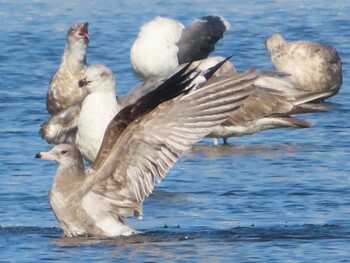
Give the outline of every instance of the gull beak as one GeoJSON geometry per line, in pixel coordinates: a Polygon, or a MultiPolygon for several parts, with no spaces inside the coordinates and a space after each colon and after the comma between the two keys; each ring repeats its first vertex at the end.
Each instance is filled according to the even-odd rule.
{"type": "Polygon", "coordinates": [[[83,24],[82,25],[79,30],[79,35],[83,36],[87,38],[89,41],[88,27],[89,23],[87,22],[83,24]]]}
{"type": "Polygon", "coordinates": [[[40,152],[36,154],[34,158],[43,159],[54,160],[54,155],[53,155],[49,152],[40,152]]]}
{"type": "Polygon", "coordinates": [[[90,83],[92,82],[90,81],[89,81],[85,78],[84,78],[80,80],[79,79],[78,86],[81,88],[89,84],[90,83]]]}

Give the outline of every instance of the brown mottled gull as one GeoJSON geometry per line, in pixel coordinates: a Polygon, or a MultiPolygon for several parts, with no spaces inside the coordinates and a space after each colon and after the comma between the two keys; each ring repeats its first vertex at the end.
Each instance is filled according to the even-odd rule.
{"type": "Polygon", "coordinates": [[[295,88],[291,91],[295,97],[304,96],[309,95],[309,101],[322,101],[325,99],[338,93],[342,83],[342,63],[337,51],[333,46],[320,44],[308,41],[301,41],[287,42],[281,34],[276,33],[270,36],[266,41],[266,46],[270,54],[272,62],[276,70],[285,72],[290,74],[295,88]]]}
{"type": "Polygon", "coordinates": [[[63,52],[60,65],[57,71],[52,77],[47,95],[46,103],[47,111],[52,115],[57,113],[78,102],[80,102],[86,97],[86,91],[78,88],[78,82],[83,76],[86,66],[86,54],[89,42],[88,27],[88,22],[78,23],[69,28],[67,35],[67,42],[63,52]]]}
{"type": "Polygon", "coordinates": [[[97,157],[90,169],[84,171],[82,156],[77,148],[69,144],[61,144],[56,146],[48,152],[37,153],[36,158],[56,160],[59,164],[50,193],[50,204],[66,236],[72,237],[81,235],[107,237],[123,235],[130,235],[137,232],[127,225],[123,218],[133,216],[142,217],[142,202],[153,190],[155,182],[161,180],[181,155],[195,143],[209,133],[213,127],[217,126],[242,105],[256,89],[254,82],[261,73],[254,69],[225,79],[214,80],[205,84],[201,88],[190,91],[188,75],[181,71],[162,84],[156,89],[142,97],[134,103],[122,109],[109,124],[97,157]]]}

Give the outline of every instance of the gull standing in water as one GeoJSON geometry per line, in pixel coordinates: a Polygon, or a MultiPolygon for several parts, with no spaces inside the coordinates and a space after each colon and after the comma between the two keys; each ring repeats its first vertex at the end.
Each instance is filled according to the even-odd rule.
{"type": "Polygon", "coordinates": [[[69,28],[67,35],[67,41],[62,56],[60,65],[57,71],[53,76],[50,82],[48,93],[47,92],[46,105],[47,111],[52,115],[57,113],[78,102],[80,102],[86,97],[86,91],[78,88],[78,81],[82,78],[86,68],[86,54],[89,42],[88,25],[87,21],[82,23],[78,23],[69,28]]]}
{"type": "Polygon", "coordinates": [[[285,72],[290,74],[295,88],[291,91],[295,97],[304,97],[308,96],[309,100],[318,101],[322,101],[338,93],[342,84],[342,63],[337,51],[333,46],[320,44],[308,41],[301,41],[287,42],[280,33],[275,33],[266,40],[266,45],[267,49],[270,54],[273,65],[276,70],[285,72]]]}
{"type": "MultiPolygon", "coordinates": [[[[256,91],[255,82],[261,73],[254,69],[223,79],[214,77],[200,88],[193,90],[189,77],[193,72],[186,73],[186,67],[177,73],[154,90],[143,96],[134,103],[122,109],[113,119],[108,126],[100,149],[96,159],[88,170],[84,170],[83,160],[79,150],[72,144],[59,144],[49,151],[36,154],[36,158],[55,160],[59,164],[50,193],[50,204],[66,236],[90,236],[109,237],[138,233],[126,224],[125,217],[135,216],[141,218],[143,201],[153,190],[155,182],[160,181],[183,153],[189,149],[196,142],[211,132],[213,128],[223,122],[241,106],[256,91]]],[[[205,76],[209,78],[214,74],[215,69],[211,69],[205,76]]]]}

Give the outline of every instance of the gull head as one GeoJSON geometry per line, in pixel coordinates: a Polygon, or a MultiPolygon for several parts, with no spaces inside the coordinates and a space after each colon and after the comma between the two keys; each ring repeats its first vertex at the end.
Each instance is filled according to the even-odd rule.
{"type": "Polygon", "coordinates": [[[278,33],[276,33],[270,36],[266,39],[265,44],[266,47],[270,53],[282,47],[286,42],[282,35],[278,33]]]}
{"type": "Polygon", "coordinates": [[[84,45],[87,46],[89,39],[88,29],[89,23],[87,22],[79,22],[70,27],[67,33],[67,39],[69,44],[72,45],[75,43],[79,43],[84,45]]]}
{"type": "Polygon", "coordinates": [[[35,155],[35,158],[42,159],[53,160],[59,163],[60,164],[67,166],[78,163],[82,162],[82,158],[81,154],[77,148],[70,144],[59,144],[47,152],[40,152],[35,155]]]}
{"type": "Polygon", "coordinates": [[[100,92],[115,92],[115,78],[113,73],[112,70],[105,66],[104,65],[96,64],[97,65],[92,65],[87,68],[85,72],[84,76],[80,81],[79,79],[78,85],[81,89],[85,87],[89,93],[100,92]]]}

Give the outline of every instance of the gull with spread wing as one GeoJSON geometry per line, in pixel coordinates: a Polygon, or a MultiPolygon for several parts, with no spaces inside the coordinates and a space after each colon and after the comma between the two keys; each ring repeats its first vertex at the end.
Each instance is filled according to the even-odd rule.
{"type": "MultiPolygon", "coordinates": [[[[143,201],[153,190],[155,182],[160,181],[183,153],[189,149],[196,142],[211,132],[213,128],[225,120],[238,109],[256,90],[254,83],[261,73],[254,69],[224,79],[212,77],[210,82],[195,90],[191,90],[192,86],[189,77],[193,72],[186,73],[186,67],[167,80],[154,90],[143,96],[134,103],[122,109],[113,119],[108,126],[100,149],[96,159],[90,168],[84,171],[83,159],[78,149],[70,144],[59,144],[48,152],[37,153],[36,158],[55,160],[59,164],[50,193],[50,204],[66,236],[89,236],[110,237],[138,233],[126,224],[125,217],[135,216],[141,218],[143,201]]],[[[207,79],[211,77],[215,70],[214,68],[206,74],[207,79]]]]}

